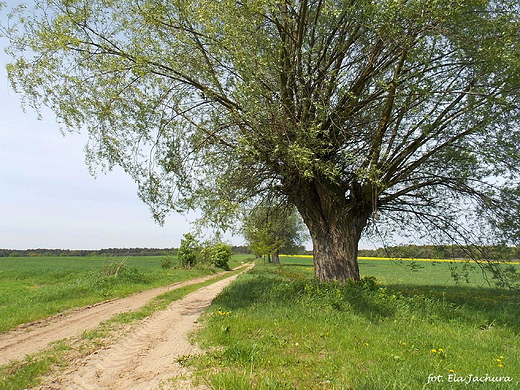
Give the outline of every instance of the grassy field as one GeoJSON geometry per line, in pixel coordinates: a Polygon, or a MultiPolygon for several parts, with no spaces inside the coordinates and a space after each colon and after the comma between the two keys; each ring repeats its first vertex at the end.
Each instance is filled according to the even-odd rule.
{"type": "Polygon", "coordinates": [[[310,259],[282,258],[283,266],[260,264],[229,287],[216,299],[204,318],[205,328],[195,336],[210,352],[201,357],[188,359],[187,363],[194,367],[201,380],[215,389],[350,389],[354,390],[481,389],[520,389],[520,292],[492,289],[486,285],[479,270],[469,270],[469,283],[455,284],[450,276],[452,272],[448,263],[422,263],[423,268],[389,261],[361,260],[361,268],[365,282],[357,285],[319,284],[313,280],[310,259]]]}
{"type": "MultiPolygon", "coordinates": [[[[54,315],[68,309],[79,307],[117,297],[127,296],[132,293],[217,272],[219,270],[211,267],[199,267],[189,270],[169,268],[164,270],[160,265],[164,257],[140,257],[118,258],[96,257],[8,257],[0,258],[0,332],[11,329],[20,324],[37,320],[54,315]]],[[[229,266],[235,266],[248,256],[234,256],[229,266]]],[[[176,264],[176,258],[172,258],[174,268],[176,264]]]]}
{"type": "Polygon", "coordinates": [[[72,359],[87,355],[109,344],[113,336],[121,324],[127,324],[138,321],[150,316],[156,311],[165,309],[171,302],[181,299],[189,293],[228,277],[242,270],[238,270],[229,272],[206,281],[171,290],[156,297],[140,309],[133,311],[120,313],[107,321],[102,322],[99,327],[89,331],[83,332],[79,339],[67,339],[52,343],[50,347],[43,351],[26,356],[22,361],[16,361],[0,367],[0,390],[18,390],[32,388],[41,384],[41,379],[52,372],[56,374],[68,364],[72,359]]]}

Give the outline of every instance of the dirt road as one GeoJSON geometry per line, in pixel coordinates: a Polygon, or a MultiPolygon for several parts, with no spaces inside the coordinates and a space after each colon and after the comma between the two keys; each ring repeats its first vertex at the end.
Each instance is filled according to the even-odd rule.
{"type": "MultiPolygon", "coordinates": [[[[222,289],[234,281],[238,275],[234,275],[189,294],[183,299],[172,303],[167,309],[158,312],[143,321],[113,345],[89,355],[80,362],[73,362],[65,373],[39,389],[169,389],[174,388],[189,389],[188,384],[178,388],[164,381],[183,373],[183,369],[176,361],[177,357],[195,353],[198,349],[189,343],[187,337],[196,327],[196,319],[222,289]]],[[[114,300],[84,308],[54,319],[43,325],[34,325],[30,331],[17,330],[0,335],[0,364],[5,364],[10,360],[19,358],[44,348],[51,342],[80,334],[85,330],[92,329],[116,314],[140,308],[155,296],[172,289],[203,281],[215,276],[211,275],[166,287],[145,291],[127,298],[114,300]]],[[[253,266],[248,264],[245,270],[253,266]]]]}

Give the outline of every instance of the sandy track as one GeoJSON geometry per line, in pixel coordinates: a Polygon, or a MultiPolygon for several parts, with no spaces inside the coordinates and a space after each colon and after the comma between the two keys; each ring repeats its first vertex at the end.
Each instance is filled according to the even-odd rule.
{"type": "Polygon", "coordinates": [[[177,361],[178,357],[197,353],[199,349],[188,341],[188,336],[197,326],[197,320],[201,313],[224,288],[235,280],[237,274],[189,294],[184,298],[169,305],[165,310],[159,311],[143,321],[117,342],[106,348],[95,352],[72,364],[64,374],[38,389],[43,390],[65,389],[69,390],[80,389],[141,390],[158,389],[194,389],[186,380],[181,384],[169,381],[170,378],[176,378],[188,372],[177,361]]]}
{"type": "MultiPolygon", "coordinates": [[[[85,331],[96,328],[101,323],[120,313],[139,309],[156,296],[174,289],[208,280],[217,275],[213,274],[183,282],[179,282],[171,285],[144,291],[125,298],[111,300],[88,306],[38,322],[27,325],[21,326],[15,330],[0,334],[0,365],[6,364],[10,361],[20,359],[26,355],[37,352],[45,348],[52,342],[78,335],[85,331]]],[[[218,281],[219,286],[223,285],[218,281]]]]}

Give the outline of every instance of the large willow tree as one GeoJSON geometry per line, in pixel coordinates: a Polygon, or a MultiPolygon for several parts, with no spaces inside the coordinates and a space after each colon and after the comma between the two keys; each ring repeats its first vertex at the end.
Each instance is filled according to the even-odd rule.
{"type": "Polygon", "coordinates": [[[66,130],[89,132],[87,155],[90,166],[121,166],[137,181],[141,198],[149,204],[156,219],[162,221],[167,212],[198,208],[213,222],[223,224],[241,203],[273,195],[294,204],[308,227],[314,247],[316,275],[321,280],[359,279],[357,256],[358,241],[368,225],[380,223],[443,231],[447,237],[466,236],[475,220],[517,233],[519,153],[519,6],[517,1],[465,0],[37,0],[34,9],[15,9],[3,31],[11,40],[9,50],[15,59],[8,69],[11,82],[30,107],[50,106],[66,130]],[[507,191],[508,214],[501,206],[502,187],[507,191]]]}

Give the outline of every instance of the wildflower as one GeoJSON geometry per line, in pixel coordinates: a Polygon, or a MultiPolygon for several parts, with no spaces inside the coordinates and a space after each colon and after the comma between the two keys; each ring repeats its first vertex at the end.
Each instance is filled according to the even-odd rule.
{"type": "Polygon", "coordinates": [[[439,347],[438,352],[444,352],[444,350],[440,348],[439,347]]]}
{"type": "Polygon", "coordinates": [[[435,349],[433,349],[429,352],[432,353],[437,353],[437,350],[435,349]]]}
{"type": "Polygon", "coordinates": [[[504,359],[504,357],[502,356],[500,356],[500,359],[504,359]]]}
{"type": "Polygon", "coordinates": [[[369,343],[365,343],[365,346],[369,346],[369,343]]]}
{"type": "Polygon", "coordinates": [[[496,361],[500,363],[501,361],[501,359],[496,359],[496,361]]]}
{"type": "Polygon", "coordinates": [[[230,313],[229,311],[227,312],[223,312],[220,310],[219,309],[218,314],[222,316],[227,315],[231,314],[230,313]]]}
{"type": "Polygon", "coordinates": [[[502,367],[501,368],[505,366],[501,364],[498,364],[498,367],[502,367]]]}
{"type": "Polygon", "coordinates": [[[455,371],[452,369],[449,370],[450,373],[454,373],[455,371]]]}

